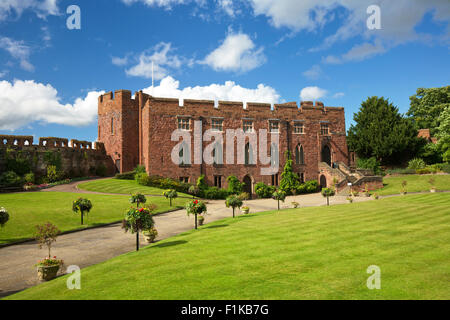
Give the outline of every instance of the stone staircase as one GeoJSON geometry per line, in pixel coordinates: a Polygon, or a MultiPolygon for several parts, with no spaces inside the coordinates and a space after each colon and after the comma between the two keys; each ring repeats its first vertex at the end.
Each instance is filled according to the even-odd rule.
{"type": "Polygon", "coordinates": [[[326,163],[322,162],[319,165],[320,174],[325,176],[327,181],[327,187],[332,187],[334,182],[338,195],[349,195],[351,190],[353,191],[363,192],[367,188],[371,191],[383,187],[383,181],[381,176],[376,176],[369,170],[367,170],[352,168],[341,162],[334,163],[333,168],[326,163]],[[351,189],[348,184],[351,183],[351,189]]]}

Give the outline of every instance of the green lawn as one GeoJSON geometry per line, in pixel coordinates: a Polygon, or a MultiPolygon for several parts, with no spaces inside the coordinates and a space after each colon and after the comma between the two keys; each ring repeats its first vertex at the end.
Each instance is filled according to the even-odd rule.
{"type": "MultiPolygon", "coordinates": [[[[165,190],[159,188],[143,186],[138,184],[135,180],[123,180],[111,178],[109,179],[97,180],[80,184],[78,186],[79,189],[84,190],[97,192],[119,194],[130,194],[139,192],[148,195],[162,195],[165,190]]],[[[182,193],[178,193],[179,196],[191,197],[190,195],[182,193]]]]}
{"type": "Polygon", "coordinates": [[[441,175],[443,174],[438,174],[436,175],[406,175],[387,177],[383,178],[384,187],[376,191],[379,195],[383,195],[398,194],[401,192],[401,185],[403,181],[407,181],[407,192],[424,192],[429,191],[431,186],[429,182],[430,178],[436,179],[434,184],[437,190],[450,190],[450,174],[441,175]]]}
{"type": "Polygon", "coordinates": [[[147,247],[140,251],[126,254],[97,265],[83,269],[81,275],[82,290],[67,290],[65,277],[29,289],[12,296],[7,299],[284,299],[450,299],[450,194],[428,194],[424,195],[410,195],[354,204],[284,210],[280,212],[269,212],[227,219],[204,226],[197,231],[192,231],[170,238],[147,247]],[[371,264],[381,267],[381,290],[370,290],[366,287],[367,269],[371,264]]]}
{"type": "MultiPolygon", "coordinates": [[[[0,244],[10,243],[26,239],[32,237],[35,230],[35,225],[47,222],[52,222],[62,231],[74,230],[112,222],[119,221],[123,218],[125,210],[130,206],[129,200],[129,196],[112,196],[92,194],[58,193],[60,192],[33,192],[31,193],[5,194],[0,194],[0,207],[6,207],[10,214],[10,220],[0,231],[0,244]],[[85,220],[85,227],[80,225],[80,215],[72,212],[72,202],[81,196],[90,199],[93,205],[91,212],[85,220]]],[[[148,197],[147,201],[155,204],[159,207],[155,212],[162,212],[170,209],[168,200],[162,197],[148,197]]],[[[174,201],[173,206],[184,206],[186,199],[179,198],[174,201]]]]}

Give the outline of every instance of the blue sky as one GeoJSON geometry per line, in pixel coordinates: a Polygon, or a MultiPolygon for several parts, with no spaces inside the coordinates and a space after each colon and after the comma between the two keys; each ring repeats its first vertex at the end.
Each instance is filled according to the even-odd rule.
{"type": "Polygon", "coordinates": [[[450,65],[450,0],[415,0],[380,1],[372,0],[276,0],[70,0],[0,0],[0,133],[74,138],[94,141],[97,137],[96,115],[97,97],[101,92],[120,89],[141,90],[155,95],[175,97],[268,102],[272,103],[316,99],[330,106],[346,107],[347,129],[363,100],[374,95],[387,97],[405,113],[409,107],[409,98],[420,87],[437,87],[449,85],[450,65]],[[66,7],[75,4],[81,8],[81,30],[68,30],[66,7]],[[369,30],[367,24],[369,5],[379,5],[382,29],[369,30]],[[151,89],[151,61],[154,66],[155,88],[151,89]]]}

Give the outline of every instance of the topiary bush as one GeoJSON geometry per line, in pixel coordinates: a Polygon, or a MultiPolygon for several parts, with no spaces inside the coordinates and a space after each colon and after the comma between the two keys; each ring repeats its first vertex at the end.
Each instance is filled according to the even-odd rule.
{"type": "Polygon", "coordinates": [[[228,193],[231,194],[235,194],[237,195],[242,193],[243,192],[243,188],[245,184],[246,183],[241,183],[237,177],[232,175],[227,178],[228,186],[228,193]]]}
{"type": "Polygon", "coordinates": [[[230,207],[233,209],[233,219],[235,216],[235,208],[240,208],[243,204],[243,202],[241,198],[235,195],[231,195],[226,198],[226,202],[225,203],[227,208],[231,208],[230,207]]]}
{"type": "Polygon", "coordinates": [[[9,187],[17,187],[22,185],[23,181],[19,175],[18,175],[13,171],[6,171],[8,172],[4,172],[0,177],[0,186],[9,187]]]}
{"type": "Polygon", "coordinates": [[[5,208],[1,207],[0,210],[0,226],[2,229],[7,222],[8,222],[10,217],[8,212],[5,208]]]}

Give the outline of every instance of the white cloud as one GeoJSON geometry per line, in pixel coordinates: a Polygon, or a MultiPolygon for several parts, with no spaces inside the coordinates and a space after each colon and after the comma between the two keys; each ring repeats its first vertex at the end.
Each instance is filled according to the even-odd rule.
{"type": "Polygon", "coordinates": [[[319,88],[320,87],[314,86],[310,86],[312,87],[306,87],[302,89],[300,93],[300,97],[302,101],[314,101],[326,96],[327,92],[327,90],[319,88]]]}
{"type": "Polygon", "coordinates": [[[234,33],[230,31],[225,39],[220,46],[210,53],[201,63],[209,65],[212,68],[217,71],[224,71],[245,72],[257,68],[266,62],[266,58],[263,52],[263,47],[257,48],[249,36],[243,33],[234,33]]]}
{"type": "Polygon", "coordinates": [[[117,66],[126,66],[128,63],[128,57],[121,58],[119,57],[112,57],[112,63],[117,66]]]}
{"type": "Polygon", "coordinates": [[[26,46],[23,41],[16,41],[10,38],[6,37],[0,37],[0,48],[5,50],[14,58],[18,60],[22,69],[29,71],[34,71],[34,67],[29,61],[30,51],[30,47],[26,46]]]}
{"type": "Polygon", "coordinates": [[[50,15],[59,15],[59,9],[57,4],[58,0],[2,0],[0,3],[0,21],[5,20],[14,13],[18,18],[26,10],[30,10],[34,11],[39,18],[44,19],[50,15]]]}
{"type": "Polygon", "coordinates": [[[365,43],[356,45],[347,52],[340,57],[335,56],[331,55],[324,58],[324,62],[330,64],[337,64],[352,61],[360,61],[386,52],[388,50],[382,45],[381,41],[377,40],[374,44],[369,43],[365,43]]]}
{"type": "Polygon", "coordinates": [[[6,76],[9,72],[8,70],[2,70],[4,71],[0,71],[0,78],[2,78],[6,76]]]}
{"type": "Polygon", "coordinates": [[[91,124],[96,120],[97,110],[98,96],[105,92],[90,92],[83,98],[77,98],[73,104],[66,104],[64,105],[59,102],[58,91],[49,84],[46,85],[32,81],[26,81],[18,80],[13,83],[6,81],[0,81],[0,130],[15,130],[36,121],[40,122],[73,126],[82,126],[91,124]]]}
{"type": "Polygon", "coordinates": [[[320,66],[318,65],[313,65],[311,68],[302,73],[305,77],[312,80],[316,80],[319,79],[322,74],[322,70],[320,66]]]}
{"type": "Polygon", "coordinates": [[[345,96],[345,93],[341,92],[337,92],[339,93],[335,93],[333,96],[333,98],[337,99],[341,98],[345,96]]]}
{"type": "MultiPolygon", "coordinates": [[[[126,70],[126,75],[147,78],[152,78],[152,61],[153,63],[153,69],[154,79],[158,80],[162,79],[168,75],[170,71],[176,70],[185,64],[191,64],[191,61],[172,53],[173,51],[171,43],[161,42],[150,50],[144,52],[139,55],[137,64],[126,70]]],[[[122,59],[113,58],[113,62],[117,65],[128,62],[122,59]]]]}
{"type": "Polygon", "coordinates": [[[265,103],[276,103],[280,102],[280,94],[273,88],[260,83],[255,89],[245,88],[238,85],[232,81],[227,81],[223,84],[212,84],[205,86],[188,87],[181,89],[179,88],[180,84],[178,81],[169,76],[163,79],[158,86],[147,88],[142,91],[157,97],[179,98],[186,99],[219,100],[228,101],[258,102],[265,103]]]}
{"type": "Polygon", "coordinates": [[[235,12],[232,0],[217,0],[219,8],[222,10],[231,17],[233,17],[235,16],[235,12]]]}
{"type": "Polygon", "coordinates": [[[162,7],[167,9],[171,9],[173,6],[178,5],[187,4],[193,2],[194,2],[200,5],[204,5],[205,4],[205,0],[122,0],[122,2],[128,5],[129,5],[140,2],[150,7],[162,7]]]}

